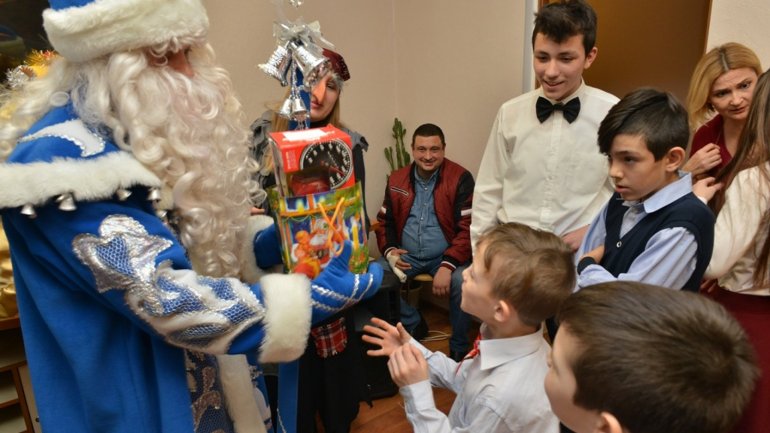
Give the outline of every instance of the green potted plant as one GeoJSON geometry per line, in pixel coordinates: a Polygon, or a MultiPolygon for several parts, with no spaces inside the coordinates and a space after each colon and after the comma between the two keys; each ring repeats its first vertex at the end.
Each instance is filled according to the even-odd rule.
{"type": "Polygon", "coordinates": [[[389,146],[384,149],[385,156],[390,166],[392,172],[404,167],[411,163],[410,153],[406,149],[404,143],[404,138],[406,131],[401,121],[396,117],[394,120],[392,131],[392,135],[395,140],[395,146],[389,146]]]}

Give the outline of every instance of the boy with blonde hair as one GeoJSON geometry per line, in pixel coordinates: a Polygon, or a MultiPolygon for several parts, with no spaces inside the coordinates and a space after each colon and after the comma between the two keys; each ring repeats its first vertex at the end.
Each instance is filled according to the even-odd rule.
{"type": "Polygon", "coordinates": [[[542,386],[547,370],[547,357],[550,350],[540,326],[545,319],[554,315],[560,304],[570,295],[575,279],[571,248],[556,235],[515,223],[510,223],[492,227],[479,238],[475,262],[463,273],[461,309],[482,321],[480,337],[474,349],[459,363],[439,352],[431,352],[410,336],[400,323],[395,327],[380,319],[372,319],[373,326],[366,326],[364,341],[380,347],[367,353],[372,356],[389,356],[388,368],[405,401],[406,414],[416,433],[425,432],[469,431],[486,433],[503,432],[554,433],[559,431],[558,422],[551,410],[542,386]],[[453,390],[457,396],[448,417],[436,408],[433,399],[431,385],[453,390]]]}

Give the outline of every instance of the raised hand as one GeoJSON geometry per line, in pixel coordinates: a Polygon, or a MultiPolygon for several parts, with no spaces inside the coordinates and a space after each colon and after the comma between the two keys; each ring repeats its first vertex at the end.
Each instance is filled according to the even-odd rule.
{"type": "Polygon", "coordinates": [[[366,355],[373,356],[389,356],[400,346],[409,344],[411,337],[400,322],[395,327],[386,321],[375,317],[371,321],[371,325],[365,325],[363,329],[365,333],[362,338],[363,341],[379,347],[379,349],[368,350],[366,355]]]}
{"type": "Polygon", "coordinates": [[[716,166],[720,164],[722,160],[719,148],[719,146],[713,143],[709,143],[694,154],[690,156],[689,160],[685,164],[682,169],[691,172],[694,177],[698,176],[707,172],[716,166]]]}

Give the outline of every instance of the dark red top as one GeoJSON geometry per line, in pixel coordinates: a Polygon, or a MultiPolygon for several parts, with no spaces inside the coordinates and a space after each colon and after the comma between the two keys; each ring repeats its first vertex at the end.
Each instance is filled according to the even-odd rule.
{"type": "Polygon", "coordinates": [[[721,115],[717,115],[700,127],[695,133],[693,137],[690,155],[694,155],[698,151],[710,143],[716,143],[719,147],[721,159],[721,163],[707,172],[708,176],[714,176],[729,163],[732,157],[726,147],[723,131],[723,119],[721,115]]]}

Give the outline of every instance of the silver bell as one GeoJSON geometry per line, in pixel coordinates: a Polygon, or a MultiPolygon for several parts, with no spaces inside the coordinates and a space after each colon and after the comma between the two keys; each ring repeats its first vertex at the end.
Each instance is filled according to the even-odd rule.
{"type": "Polygon", "coordinates": [[[292,100],[292,104],[291,119],[301,123],[305,121],[307,117],[308,113],[307,107],[305,106],[304,102],[301,97],[296,96],[291,98],[292,100]]]}
{"type": "Polygon", "coordinates": [[[155,202],[160,201],[161,197],[161,193],[159,188],[151,188],[148,194],[148,195],[147,199],[155,202]]]}
{"type": "Polygon", "coordinates": [[[21,214],[26,216],[30,218],[35,218],[37,215],[35,211],[34,206],[31,204],[25,204],[22,208],[21,210],[21,214]]]}
{"type": "Polygon", "coordinates": [[[291,96],[286,98],[282,104],[280,109],[278,113],[281,117],[283,117],[287,119],[291,119],[292,117],[292,113],[293,99],[291,96]]]}
{"type": "Polygon", "coordinates": [[[288,85],[287,74],[292,62],[292,57],[288,50],[282,46],[278,46],[271,55],[267,62],[258,66],[263,72],[279,81],[282,87],[288,85]]]}
{"type": "Polygon", "coordinates": [[[329,70],[330,61],[324,55],[294,41],[290,41],[286,46],[292,51],[294,60],[302,72],[303,76],[303,84],[306,90],[310,90],[320,79],[324,77],[329,70]]]}
{"type": "Polygon", "coordinates": [[[116,195],[120,201],[124,201],[128,199],[131,195],[133,193],[129,190],[121,188],[116,191],[116,195]]]}
{"type": "Polygon", "coordinates": [[[59,195],[61,196],[57,197],[56,202],[59,203],[59,209],[63,211],[73,211],[77,209],[73,196],[69,193],[59,195]]]}

